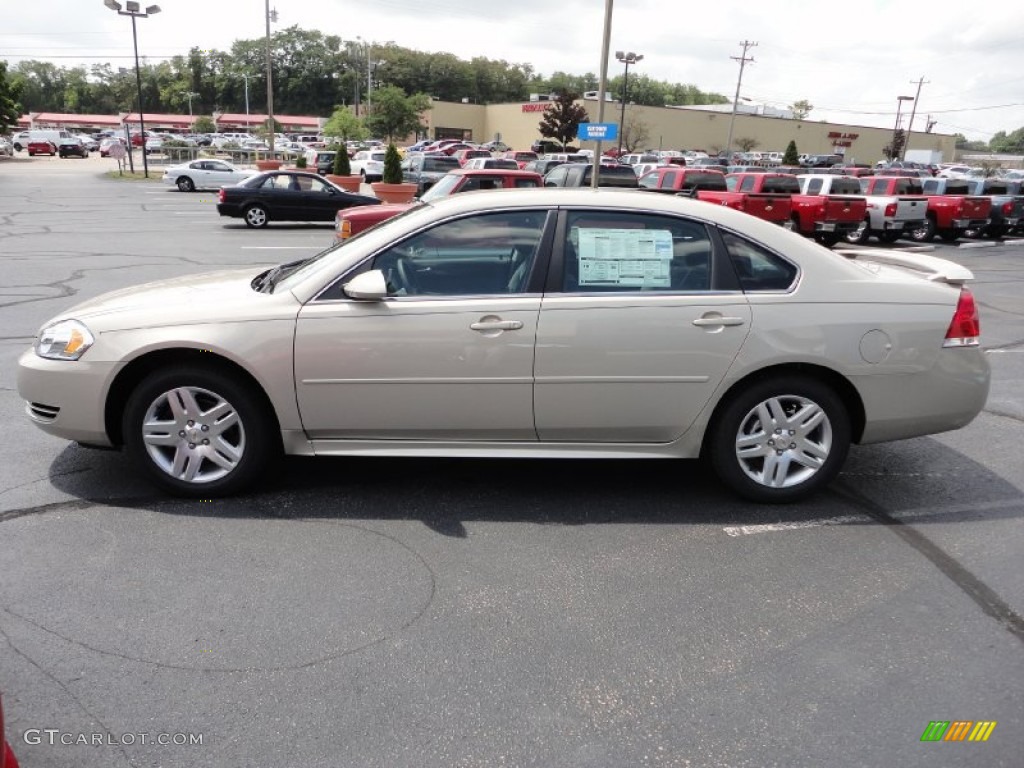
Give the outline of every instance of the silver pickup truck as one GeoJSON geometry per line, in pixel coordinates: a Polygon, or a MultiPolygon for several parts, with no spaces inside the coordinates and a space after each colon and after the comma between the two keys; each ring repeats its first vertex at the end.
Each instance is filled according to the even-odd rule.
{"type": "Polygon", "coordinates": [[[926,224],[928,205],[920,179],[909,177],[896,177],[874,176],[861,179],[861,190],[867,201],[867,214],[862,225],[846,235],[847,242],[864,244],[873,236],[886,243],[893,243],[905,234],[926,224]]]}

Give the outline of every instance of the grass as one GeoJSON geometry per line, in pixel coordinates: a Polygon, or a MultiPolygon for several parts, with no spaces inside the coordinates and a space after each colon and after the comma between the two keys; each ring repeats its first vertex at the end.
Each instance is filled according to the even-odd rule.
{"type": "Polygon", "coordinates": [[[159,181],[163,174],[162,169],[158,171],[151,168],[149,171],[149,179],[145,177],[143,171],[137,170],[133,173],[126,169],[120,172],[116,170],[107,171],[104,175],[108,178],[126,181],[159,181]]]}

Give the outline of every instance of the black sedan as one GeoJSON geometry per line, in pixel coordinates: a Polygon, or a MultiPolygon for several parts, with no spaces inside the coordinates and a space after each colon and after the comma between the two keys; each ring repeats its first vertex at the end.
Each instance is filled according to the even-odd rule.
{"type": "Polygon", "coordinates": [[[375,205],[381,203],[377,198],[346,192],[314,173],[293,171],[273,171],[256,175],[236,185],[220,188],[217,207],[219,215],[244,219],[249,227],[264,227],[271,221],[316,221],[333,222],[338,210],[356,206],[375,205]]]}

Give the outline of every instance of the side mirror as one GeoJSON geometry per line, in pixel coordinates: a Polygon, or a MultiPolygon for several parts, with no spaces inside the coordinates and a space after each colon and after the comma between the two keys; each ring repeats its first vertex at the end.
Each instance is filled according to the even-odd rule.
{"type": "Polygon", "coordinates": [[[342,286],[345,295],[353,299],[369,301],[380,301],[387,297],[388,293],[385,276],[381,270],[371,270],[358,275],[342,286]]]}

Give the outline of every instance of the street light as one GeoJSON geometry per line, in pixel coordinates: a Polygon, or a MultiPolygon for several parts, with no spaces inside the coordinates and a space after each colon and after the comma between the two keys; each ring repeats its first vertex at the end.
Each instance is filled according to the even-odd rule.
{"type": "Polygon", "coordinates": [[[185,92],[179,92],[179,95],[185,96],[188,100],[188,104],[190,119],[190,129],[193,128],[194,122],[193,118],[192,103],[192,99],[199,96],[200,94],[196,92],[189,91],[185,92]]]}
{"type": "Polygon", "coordinates": [[[624,75],[622,100],[620,114],[618,154],[622,155],[622,150],[624,135],[624,123],[625,109],[628,97],[628,73],[630,64],[636,64],[645,57],[641,54],[637,54],[631,51],[629,52],[617,51],[615,55],[618,61],[625,64],[625,71],[624,75]]]}
{"type": "Polygon", "coordinates": [[[249,131],[249,116],[250,112],[249,101],[249,79],[252,75],[245,73],[237,73],[236,76],[244,79],[245,106],[246,120],[245,125],[247,134],[249,131]]]}
{"type": "Polygon", "coordinates": [[[269,158],[274,158],[275,136],[275,124],[273,104],[272,64],[271,33],[271,21],[277,21],[277,13],[276,9],[271,12],[269,0],[265,0],[266,28],[266,68],[267,90],[267,101],[269,145],[269,158]]]}
{"type": "MultiPolygon", "coordinates": [[[[137,40],[136,18],[146,18],[162,11],[158,5],[148,6],[144,11],[140,10],[140,3],[132,0],[128,0],[125,4],[125,10],[122,10],[122,5],[116,0],[104,0],[104,5],[120,15],[130,16],[132,21],[133,43],[137,86],[138,106],[144,170],[144,176],[148,179],[148,162],[145,147],[146,136],[144,126],[142,85],[139,64],[137,40]]],[[[132,148],[129,143],[129,159],[131,159],[132,148]]]]}
{"type": "Polygon", "coordinates": [[[897,133],[899,129],[902,104],[905,101],[914,101],[914,97],[901,95],[897,97],[897,109],[896,118],[890,150],[890,162],[894,161],[898,153],[897,150],[897,133]]]}

